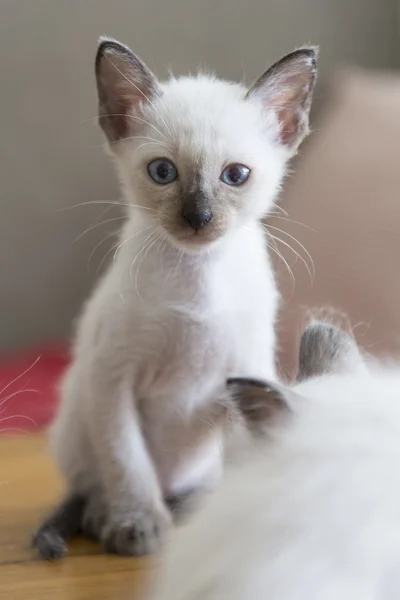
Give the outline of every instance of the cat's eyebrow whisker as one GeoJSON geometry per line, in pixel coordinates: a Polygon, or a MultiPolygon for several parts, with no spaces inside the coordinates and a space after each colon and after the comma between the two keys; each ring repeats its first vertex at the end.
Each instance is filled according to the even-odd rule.
{"type": "Polygon", "coordinates": [[[123,72],[110,58],[105,52],[103,55],[109,62],[126,81],[131,85],[142,95],[157,114],[160,118],[167,130],[171,136],[173,135],[165,120],[162,116],[159,111],[155,105],[143,91],[129,78],[123,72]]]}
{"type": "Polygon", "coordinates": [[[126,141],[138,139],[147,140],[156,144],[162,147],[169,149],[169,146],[154,138],[152,138],[148,136],[129,136],[113,142],[110,142],[110,144],[114,144],[118,142],[119,141],[126,141]]]}
{"type": "MultiPolygon", "coordinates": [[[[266,227],[274,230],[280,233],[285,235],[299,245],[299,246],[305,253],[309,259],[311,264],[312,272],[310,270],[307,263],[303,257],[298,253],[299,259],[303,261],[306,266],[312,281],[315,276],[315,267],[314,262],[311,255],[302,243],[293,236],[285,231],[278,228],[267,223],[266,227]]],[[[296,252],[290,245],[291,250],[296,253],[296,252]]],[[[283,241],[279,238],[277,239],[283,243],[283,241]]]]}
{"type": "Polygon", "coordinates": [[[151,127],[165,139],[167,139],[167,136],[155,126],[155,125],[144,119],[143,118],[136,115],[128,115],[127,118],[134,119],[135,119],[144,123],[151,127]]]}
{"type": "Polygon", "coordinates": [[[165,145],[166,144],[161,144],[158,142],[146,142],[136,147],[134,154],[140,150],[138,149],[140,149],[148,145],[155,145],[159,146],[163,148],[168,148],[166,149],[170,150],[169,146],[165,145]]]}
{"type": "MultiPolygon", "coordinates": [[[[146,124],[158,133],[165,139],[168,137],[153,124],[146,120],[136,115],[128,115],[121,113],[122,114],[116,113],[107,114],[101,116],[104,118],[111,117],[123,117],[127,119],[133,119],[137,120],[146,124]]],[[[99,119],[99,116],[95,116],[84,120],[79,123],[83,124],[90,121],[99,119]]]]}

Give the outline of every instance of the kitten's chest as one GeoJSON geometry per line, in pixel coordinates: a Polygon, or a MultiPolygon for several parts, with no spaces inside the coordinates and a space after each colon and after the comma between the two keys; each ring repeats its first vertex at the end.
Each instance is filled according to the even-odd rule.
{"type": "Polygon", "coordinates": [[[152,328],[153,334],[147,337],[148,348],[140,369],[139,386],[138,395],[143,399],[143,403],[162,402],[165,411],[170,403],[176,406],[182,404],[188,409],[204,402],[222,385],[235,360],[235,335],[230,317],[220,314],[194,315],[187,311],[171,309],[156,320],[152,328]]]}

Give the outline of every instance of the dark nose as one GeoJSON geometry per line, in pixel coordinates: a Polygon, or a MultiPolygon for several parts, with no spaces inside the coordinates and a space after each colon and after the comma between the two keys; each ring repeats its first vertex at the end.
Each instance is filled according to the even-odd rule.
{"type": "Polygon", "coordinates": [[[182,215],[183,219],[187,221],[192,228],[197,231],[197,230],[202,228],[211,221],[212,217],[211,211],[207,209],[200,211],[183,210],[182,215]]]}

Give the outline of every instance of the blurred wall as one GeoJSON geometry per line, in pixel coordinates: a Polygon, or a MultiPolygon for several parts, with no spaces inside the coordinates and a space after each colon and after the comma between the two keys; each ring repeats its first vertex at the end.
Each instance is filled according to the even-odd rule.
{"type": "Polygon", "coordinates": [[[0,0],[0,171],[1,193],[0,234],[0,349],[5,350],[44,338],[55,337],[69,333],[72,320],[93,283],[97,269],[111,242],[111,237],[95,247],[118,226],[118,219],[95,228],[96,223],[119,216],[104,204],[88,204],[64,210],[75,205],[95,201],[110,201],[119,199],[114,176],[101,147],[102,138],[95,126],[96,102],[94,90],[93,61],[98,34],[106,33],[127,42],[159,75],[165,75],[169,65],[177,75],[207,64],[224,77],[252,80],[283,53],[308,41],[320,44],[322,80],[337,62],[348,61],[370,67],[395,67],[398,55],[396,0],[197,0],[107,0],[0,0]]]}

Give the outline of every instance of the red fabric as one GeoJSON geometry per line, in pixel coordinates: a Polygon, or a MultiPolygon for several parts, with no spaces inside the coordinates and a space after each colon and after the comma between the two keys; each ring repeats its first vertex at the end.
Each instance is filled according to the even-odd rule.
{"type": "Polygon", "coordinates": [[[62,348],[46,347],[48,348],[39,348],[23,354],[0,360],[0,434],[22,431],[36,431],[47,425],[51,420],[56,410],[58,393],[57,386],[61,374],[69,362],[66,350],[62,348]]]}

